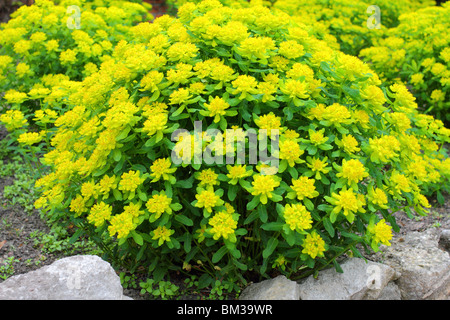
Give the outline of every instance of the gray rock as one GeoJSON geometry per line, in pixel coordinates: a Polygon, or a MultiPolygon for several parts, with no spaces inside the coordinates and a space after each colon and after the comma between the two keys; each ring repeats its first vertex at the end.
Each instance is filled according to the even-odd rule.
{"type": "Polygon", "coordinates": [[[401,300],[401,294],[400,290],[398,286],[395,282],[392,281],[387,284],[387,285],[382,291],[377,300],[401,300]]]}
{"type": "Polygon", "coordinates": [[[49,265],[28,273],[14,276],[0,283],[0,300],[120,300],[125,299],[119,277],[109,263],[94,255],[80,255],[61,259],[49,265]]]}
{"type": "Polygon", "coordinates": [[[239,298],[239,300],[299,300],[299,289],[298,284],[294,281],[288,280],[285,276],[281,275],[278,277],[250,285],[244,289],[239,298]]]}
{"type": "Polygon", "coordinates": [[[445,229],[441,231],[441,233],[439,241],[439,246],[441,249],[450,253],[450,229],[445,229]]]}
{"type": "Polygon", "coordinates": [[[383,249],[382,257],[383,263],[388,265],[397,270],[401,275],[396,282],[401,292],[402,299],[407,300],[422,300],[426,299],[437,300],[448,299],[450,296],[450,260],[449,253],[439,248],[440,230],[433,228],[422,232],[412,232],[405,235],[401,238],[392,241],[392,245],[383,249]]]}
{"type": "Polygon", "coordinates": [[[373,300],[378,299],[381,294],[389,282],[395,278],[396,274],[394,270],[388,266],[378,263],[356,258],[351,258],[340,264],[344,272],[340,273],[336,272],[334,268],[320,271],[317,279],[311,276],[300,282],[300,299],[305,300],[359,300],[368,299],[373,300]]]}

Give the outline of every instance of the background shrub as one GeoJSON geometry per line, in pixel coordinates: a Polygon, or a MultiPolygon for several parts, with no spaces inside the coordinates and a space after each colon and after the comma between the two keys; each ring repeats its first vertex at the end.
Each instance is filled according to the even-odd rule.
{"type": "Polygon", "coordinates": [[[38,0],[33,6],[23,6],[13,13],[10,20],[0,28],[0,90],[5,93],[1,102],[4,109],[12,105],[24,112],[27,117],[32,116],[35,110],[40,109],[44,110],[48,107],[57,112],[65,109],[58,100],[62,93],[55,90],[49,94],[53,87],[57,87],[65,81],[73,81],[80,80],[97,70],[101,62],[107,59],[113,51],[114,46],[121,40],[131,36],[129,32],[131,26],[151,17],[148,13],[148,7],[139,4],[126,1],[99,1],[83,3],[82,1],[63,1],[58,5],[46,0],[38,0]],[[68,24],[77,12],[67,13],[68,5],[80,6],[80,25],[78,30],[73,22],[70,29],[68,24]]]}
{"type": "Polygon", "coordinates": [[[391,84],[402,80],[412,91],[422,112],[431,114],[443,121],[448,125],[450,121],[449,111],[450,107],[449,97],[450,87],[450,70],[448,69],[450,61],[450,51],[449,46],[450,40],[447,31],[450,25],[450,6],[447,2],[441,7],[434,6],[403,14],[399,17],[400,23],[397,27],[387,30],[385,34],[374,42],[374,46],[361,50],[361,57],[366,61],[370,62],[372,66],[386,83],[391,84]]]}

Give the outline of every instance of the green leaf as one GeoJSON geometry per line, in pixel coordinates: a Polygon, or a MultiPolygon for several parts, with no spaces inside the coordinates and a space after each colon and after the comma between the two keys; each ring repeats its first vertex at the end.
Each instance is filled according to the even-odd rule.
{"type": "Polygon", "coordinates": [[[154,91],[151,97],[150,97],[148,101],[151,102],[151,101],[155,101],[159,98],[160,94],[160,92],[161,91],[158,90],[154,91]]]}
{"type": "Polygon", "coordinates": [[[128,133],[131,131],[131,127],[129,126],[126,127],[120,132],[118,136],[116,136],[116,141],[119,141],[127,137],[128,133]]]}
{"type": "Polygon", "coordinates": [[[113,189],[113,193],[114,197],[117,201],[121,201],[122,199],[122,195],[120,191],[116,189],[113,189]]]}
{"type": "Polygon", "coordinates": [[[228,251],[228,250],[226,246],[222,246],[218,251],[216,251],[212,257],[212,262],[214,263],[218,263],[228,251]]]}
{"type": "Polygon", "coordinates": [[[439,203],[439,204],[444,205],[445,203],[445,198],[442,194],[440,190],[438,190],[437,193],[437,199],[439,203]]]}
{"type": "Polygon", "coordinates": [[[345,237],[350,238],[354,240],[361,240],[361,237],[355,234],[351,233],[341,230],[339,230],[340,234],[344,236],[345,237]]]}
{"type": "Polygon", "coordinates": [[[298,179],[298,171],[294,168],[296,167],[289,167],[288,171],[293,179],[298,179]]]}
{"type": "Polygon", "coordinates": [[[268,242],[266,247],[263,252],[263,258],[266,259],[272,254],[278,245],[278,241],[277,239],[272,237],[273,238],[270,238],[268,242]]]}
{"type": "Polygon", "coordinates": [[[175,215],[175,220],[176,220],[181,223],[187,226],[193,226],[193,221],[189,218],[183,215],[175,215]]]}
{"type": "Polygon", "coordinates": [[[177,183],[176,181],[175,186],[177,186],[181,188],[188,189],[192,188],[193,184],[194,176],[192,175],[189,179],[183,180],[177,180],[177,183]]]}
{"type": "Polygon", "coordinates": [[[69,241],[69,244],[72,244],[77,241],[80,236],[83,232],[84,230],[80,228],[80,229],[77,230],[71,237],[69,241]]]}
{"type": "Polygon", "coordinates": [[[234,201],[235,197],[236,199],[237,193],[237,192],[239,188],[237,185],[229,185],[228,192],[227,194],[230,201],[234,201]]]}
{"type": "Polygon", "coordinates": [[[184,249],[186,253],[189,253],[190,252],[192,247],[191,248],[191,244],[192,236],[188,233],[185,234],[184,245],[184,249]]]}
{"type": "Polygon", "coordinates": [[[352,245],[350,248],[354,255],[360,258],[365,260],[365,259],[360,252],[356,247],[352,245]]]}
{"type": "Polygon", "coordinates": [[[329,182],[328,178],[325,177],[325,175],[322,175],[320,180],[321,180],[322,183],[326,185],[329,185],[330,184],[330,180],[329,182]]]}
{"type": "Polygon", "coordinates": [[[309,199],[308,198],[304,198],[303,201],[306,207],[309,211],[313,211],[314,210],[314,206],[313,202],[309,199]]]}
{"type": "Polygon", "coordinates": [[[235,259],[239,259],[241,256],[241,252],[237,249],[234,247],[230,248],[228,248],[228,249],[232,255],[235,259]]]}
{"type": "Polygon", "coordinates": [[[114,168],[113,170],[115,174],[118,174],[122,169],[125,162],[125,157],[122,157],[121,159],[114,168]]]}
{"type": "Polygon", "coordinates": [[[250,223],[252,222],[259,217],[259,212],[256,210],[254,210],[249,216],[248,215],[246,219],[245,219],[243,224],[245,225],[250,223]]]}
{"type": "Polygon", "coordinates": [[[140,234],[133,230],[131,233],[131,235],[136,243],[141,246],[143,245],[143,238],[140,234]]]}
{"type": "Polygon", "coordinates": [[[333,148],[333,146],[329,144],[322,144],[324,145],[319,145],[319,148],[322,150],[329,151],[327,150],[332,150],[333,148]]]}
{"type": "Polygon", "coordinates": [[[106,165],[102,167],[102,169],[96,171],[91,175],[95,177],[103,175],[108,169],[109,169],[110,165],[106,165]]]}
{"type": "Polygon", "coordinates": [[[331,158],[338,158],[340,156],[341,152],[340,150],[336,150],[338,151],[334,151],[331,156],[333,157],[331,158]]]}
{"type": "Polygon", "coordinates": [[[333,208],[333,206],[325,204],[322,204],[317,207],[318,209],[318,210],[327,212],[332,210],[333,208]]]}
{"type": "Polygon", "coordinates": [[[331,223],[334,223],[335,222],[338,215],[338,214],[337,212],[333,212],[333,210],[330,214],[330,219],[331,223]]]}
{"type": "Polygon", "coordinates": [[[240,99],[238,98],[231,98],[233,99],[228,99],[227,102],[230,106],[236,106],[240,103],[240,99]]]}
{"type": "Polygon", "coordinates": [[[341,273],[343,273],[344,272],[340,265],[339,264],[336,260],[333,260],[333,264],[335,268],[336,272],[341,273]]]}
{"type": "Polygon", "coordinates": [[[267,269],[268,259],[264,259],[263,262],[262,266],[261,264],[260,272],[262,275],[265,274],[265,273],[267,269]]]}
{"type": "Polygon", "coordinates": [[[136,261],[140,261],[146,248],[147,248],[147,244],[146,243],[142,246],[141,247],[141,248],[136,256],[136,261]]]}
{"type": "Polygon", "coordinates": [[[177,116],[185,109],[185,105],[184,104],[182,105],[175,111],[171,114],[170,118],[172,121],[172,118],[177,116]]]}
{"type": "Polygon", "coordinates": [[[282,228],[284,228],[284,236],[289,246],[291,246],[291,247],[295,245],[296,238],[296,234],[295,231],[290,230],[290,228],[286,225],[282,228]],[[286,232],[287,231],[289,232],[286,232]]]}
{"type": "Polygon", "coordinates": [[[266,223],[268,218],[267,210],[265,205],[261,204],[260,204],[257,209],[260,220],[264,223],[266,223]]]}
{"type": "Polygon", "coordinates": [[[281,173],[282,173],[286,170],[288,166],[288,162],[287,161],[283,159],[279,164],[278,172],[281,173]]]}
{"type": "Polygon", "coordinates": [[[307,149],[306,149],[309,155],[315,155],[317,152],[317,147],[313,146],[308,146],[307,149]]]}
{"type": "Polygon", "coordinates": [[[188,254],[187,254],[185,259],[183,260],[188,263],[191,259],[193,259],[198,252],[199,250],[199,248],[195,246],[195,247],[192,248],[188,254]]]}
{"type": "Polygon", "coordinates": [[[270,199],[274,202],[279,202],[283,200],[283,197],[281,195],[274,193],[272,193],[272,198],[270,199]]]}
{"type": "Polygon", "coordinates": [[[140,200],[144,201],[144,202],[148,200],[147,195],[147,194],[143,192],[139,189],[137,189],[138,196],[140,200]]]}
{"type": "Polygon", "coordinates": [[[346,183],[347,182],[346,179],[342,178],[340,178],[336,183],[336,189],[341,189],[346,183]]]}
{"type": "Polygon", "coordinates": [[[162,280],[166,274],[167,270],[165,266],[157,266],[155,270],[154,270],[152,274],[154,282],[158,282],[162,280]]]}
{"type": "Polygon", "coordinates": [[[240,269],[244,271],[245,271],[249,268],[246,267],[248,266],[244,264],[235,259],[231,260],[233,261],[233,265],[234,264],[240,269]]]}
{"type": "Polygon", "coordinates": [[[332,224],[328,218],[324,218],[323,221],[324,226],[326,230],[330,235],[332,237],[334,237],[335,233],[335,231],[332,224]]]}
{"type": "Polygon", "coordinates": [[[293,113],[291,109],[292,108],[286,107],[282,109],[284,110],[283,111],[286,116],[286,120],[288,121],[292,120],[293,116],[293,113]]]}
{"type": "Polygon", "coordinates": [[[198,283],[198,289],[202,289],[209,286],[213,282],[213,278],[211,278],[211,276],[207,273],[205,273],[199,278],[198,283]]]}
{"type": "Polygon", "coordinates": [[[225,118],[220,118],[220,120],[219,125],[222,131],[225,131],[227,128],[227,122],[225,118]]]}
{"type": "Polygon", "coordinates": [[[179,203],[172,203],[174,204],[170,204],[170,208],[175,211],[178,211],[182,209],[184,207],[179,203]]]}
{"type": "Polygon", "coordinates": [[[270,223],[265,223],[261,225],[261,227],[263,230],[270,231],[278,231],[282,230],[283,226],[286,223],[282,222],[268,222],[270,223]]]}
{"type": "Polygon", "coordinates": [[[259,196],[255,196],[251,201],[247,203],[247,210],[253,210],[259,203],[259,196]]]}

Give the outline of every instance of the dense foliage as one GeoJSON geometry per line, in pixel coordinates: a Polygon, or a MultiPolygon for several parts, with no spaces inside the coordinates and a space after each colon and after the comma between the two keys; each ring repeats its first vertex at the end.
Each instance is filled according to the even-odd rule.
{"type": "Polygon", "coordinates": [[[361,55],[365,60],[370,62],[379,75],[388,83],[395,83],[399,80],[408,85],[416,98],[422,112],[431,114],[449,124],[450,120],[450,68],[450,37],[447,31],[450,25],[450,5],[447,1],[442,7],[431,7],[404,14],[399,17],[400,23],[397,27],[387,30],[384,36],[376,39],[374,46],[361,50],[361,55]]]}
{"type": "Polygon", "coordinates": [[[208,285],[216,279],[246,280],[253,275],[265,277],[273,273],[304,275],[333,264],[339,270],[337,259],[347,252],[359,256],[358,246],[377,251],[380,244],[389,245],[393,232],[399,229],[392,213],[402,210],[426,214],[429,205],[426,195],[439,194],[449,185],[450,162],[443,144],[449,142],[450,132],[441,121],[420,113],[414,97],[402,82],[385,85],[369,64],[337,49],[345,32],[336,32],[335,37],[280,10],[256,3],[226,6],[216,0],[186,3],[179,8],[176,17],[166,16],[137,24],[142,13],[140,4],[123,4],[86,10],[81,17],[92,29],[53,28],[53,24],[67,20],[65,7],[41,0],[36,5],[19,10],[12,20],[0,29],[2,85],[7,90],[2,102],[5,109],[0,119],[25,152],[40,153],[47,172],[35,182],[42,195],[34,204],[52,220],[76,225],[75,237],[85,234],[102,246],[109,260],[135,268],[142,265],[156,278],[163,278],[169,270],[203,273],[202,283],[208,285]],[[41,25],[22,27],[27,21],[40,21],[41,25]],[[54,14],[56,23],[47,21],[54,14]],[[29,19],[40,14],[42,19],[29,19]]]}
{"type": "Polygon", "coordinates": [[[7,105],[19,106],[28,115],[29,111],[40,108],[45,109],[47,105],[51,107],[52,111],[56,111],[62,107],[59,103],[51,105],[60,94],[55,91],[50,95],[52,86],[58,85],[63,81],[80,80],[98,70],[98,66],[113,52],[113,48],[119,41],[130,37],[130,27],[146,18],[151,18],[146,7],[139,4],[125,1],[114,1],[88,2],[83,5],[81,1],[69,1],[56,6],[52,1],[38,0],[34,5],[21,7],[12,14],[11,18],[0,30],[0,90],[5,92],[4,101],[7,105]],[[68,5],[82,7],[79,12],[67,10],[68,5]]]}

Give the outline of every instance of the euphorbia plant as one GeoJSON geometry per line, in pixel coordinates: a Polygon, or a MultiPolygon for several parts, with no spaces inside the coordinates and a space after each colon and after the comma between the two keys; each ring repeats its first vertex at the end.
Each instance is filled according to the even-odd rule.
{"type": "Polygon", "coordinates": [[[291,276],[312,272],[333,264],[339,269],[337,259],[349,250],[360,256],[357,244],[377,250],[380,243],[387,244],[398,227],[392,213],[403,208],[413,207],[420,212],[430,205],[422,194],[423,188],[448,182],[450,161],[439,146],[449,139],[449,131],[436,121],[438,135],[416,124],[421,119],[411,95],[403,85],[383,89],[376,74],[357,58],[332,49],[282,13],[260,6],[237,9],[225,7],[215,0],[206,0],[197,4],[187,3],[180,8],[177,18],[163,16],[150,23],[142,23],[133,28],[136,38],[119,42],[111,57],[67,95],[66,101],[72,108],[56,119],[51,141],[52,150],[44,155],[42,161],[52,171],[36,182],[42,193],[35,205],[51,215],[64,215],[83,231],[97,241],[107,244],[109,258],[147,268],[157,279],[171,270],[204,273],[200,280],[205,286],[220,278],[247,280],[250,272],[265,277],[276,271],[291,276]]]}

